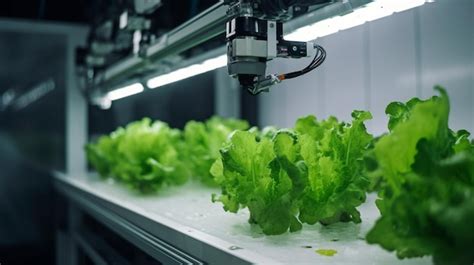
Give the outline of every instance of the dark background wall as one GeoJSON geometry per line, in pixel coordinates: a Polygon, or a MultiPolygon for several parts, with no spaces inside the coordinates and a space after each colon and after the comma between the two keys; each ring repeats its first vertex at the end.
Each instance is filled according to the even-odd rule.
{"type": "Polygon", "coordinates": [[[64,97],[65,51],[66,39],[63,35],[8,32],[2,31],[0,35],[0,99],[2,107],[0,113],[0,262],[6,264],[31,264],[41,259],[48,264],[53,263],[53,234],[54,214],[52,201],[54,197],[49,169],[64,169],[64,144],[65,112],[64,97]],[[36,101],[27,101],[26,93],[47,80],[55,87],[36,101]],[[10,97],[16,98],[15,104],[8,104],[10,97]],[[20,96],[24,96],[22,101],[20,96]]]}
{"type": "Polygon", "coordinates": [[[24,106],[17,106],[11,105],[0,111],[0,130],[9,135],[25,158],[38,166],[48,168],[53,167],[59,169],[64,169],[64,135],[65,121],[64,90],[65,82],[64,78],[65,72],[65,51],[66,40],[63,35],[32,33],[0,32],[0,81],[0,96],[4,103],[9,93],[18,98],[40,84],[50,80],[54,81],[54,89],[39,99],[24,106]]]}

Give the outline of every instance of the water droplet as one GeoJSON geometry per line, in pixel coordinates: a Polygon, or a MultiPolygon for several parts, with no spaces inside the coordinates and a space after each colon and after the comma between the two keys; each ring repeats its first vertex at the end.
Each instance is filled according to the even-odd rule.
{"type": "Polygon", "coordinates": [[[231,246],[230,245],[229,250],[238,250],[243,248],[233,245],[235,246],[231,246]]]}

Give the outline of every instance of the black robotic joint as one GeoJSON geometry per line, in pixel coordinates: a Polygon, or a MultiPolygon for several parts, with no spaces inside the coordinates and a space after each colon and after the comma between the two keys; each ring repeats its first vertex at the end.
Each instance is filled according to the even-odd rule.
{"type": "Polygon", "coordinates": [[[233,39],[237,37],[255,37],[256,39],[267,40],[267,21],[254,17],[243,16],[241,17],[237,17],[233,18],[226,23],[226,37],[228,40],[233,39]]]}

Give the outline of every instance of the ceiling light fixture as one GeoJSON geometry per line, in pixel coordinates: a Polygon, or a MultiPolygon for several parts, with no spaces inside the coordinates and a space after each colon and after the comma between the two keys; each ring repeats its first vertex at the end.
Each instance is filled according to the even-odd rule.
{"type": "Polygon", "coordinates": [[[152,78],[147,81],[147,87],[153,89],[159,87],[178,81],[194,76],[217,69],[218,68],[223,67],[227,65],[227,58],[226,53],[213,58],[205,60],[201,63],[195,64],[182,68],[176,70],[169,73],[157,76],[152,78]]]}
{"type": "Polygon", "coordinates": [[[427,2],[424,0],[375,0],[349,13],[342,16],[337,16],[320,21],[308,26],[301,27],[290,33],[285,35],[285,38],[291,40],[306,41],[310,41],[320,37],[330,35],[339,31],[347,29],[364,24],[364,23],[376,20],[400,12],[420,6],[427,2]]]}
{"type": "Polygon", "coordinates": [[[142,84],[140,83],[134,83],[130,85],[129,85],[110,91],[106,94],[106,98],[112,101],[120,99],[126,97],[143,92],[144,88],[142,84]]]}

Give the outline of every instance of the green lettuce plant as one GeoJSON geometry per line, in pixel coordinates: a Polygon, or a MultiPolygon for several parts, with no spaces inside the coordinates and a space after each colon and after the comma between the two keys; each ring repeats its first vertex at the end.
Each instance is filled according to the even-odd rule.
{"type": "Polygon", "coordinates": [[[250,214],[249,222],[258,224],[264,233],[271,235],[300,230],[303,222],[311,224],[318,222],[329,224],[341,221],[360,222],[360,214],[355,208],[365,201],[365,193],[370,183],[364,174],[364,165],[363,156],[373,137],[366,132],[364,121],[372,117],[369,112],[354,111],[352,124],[340,122],[334,117],[318,122],[314,116],[305,117],[298,120],[293,130],[280,130],[268,129],[261,132],[255,131],[235,131],[220,151],[221,155],[211,168],[211,172],[222,189],[222,195],[213,195],[213,200],[222,202],[226,211],[235,212],[244,207],[248,207],[250,214]]]}
{"type": "Polygon", "coordinates": [[[171,129],[166,123],[158,121],[152,123],[150,119],[145,118],[140,121],[130,123],[124,128],[119,128],[108,136],[101,136],[96,143],[91,143],[86,146],[86,151],[88,159],[92,165],[102,177],[111,177],[142,193],[149,193],[158,191],[164,185],[176,185],[183,184],[188,179],[189,171],[182,159],[182,136],[180,131],[175,129],[171,129]]]}
{"type": "Polygon", "coordinates": [[[395,102],[388,105],[386,112],[389,117],[389,133],[378,140],[373,149],[377,165],[373,169],[376,174],[382,177],[381,187],[376,204],[382,215],[365,239],[370,243],[375,243],[390,251],[396,251],[398,258],[406,258],[432,255],[435,264],[472,264],[474,257],[472,250],[474,243],[474,229],[471,221],[474,217],[474,145],[469,140],[469,133],[463,130],[455,132],[448,128],[449,100],[446,91],[440,87],[436,87],[440,94],[427,100],[413,99],[405,103],[395,102]]]}
{"type": "Polygon", "coordinates": [[[217,117],[213,117],[204,122],[191,121],[187,123],[184,129],[184,133],[185,157],[192,174],[204,183],[212,186],[217,185],[209,172],[212,165],[219,155],[219,149],[226,140],[230,133],[235,130],[246,130],[249,128],[249,124],[245,121],[236,119],[228,119],[217,117]]]}

